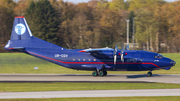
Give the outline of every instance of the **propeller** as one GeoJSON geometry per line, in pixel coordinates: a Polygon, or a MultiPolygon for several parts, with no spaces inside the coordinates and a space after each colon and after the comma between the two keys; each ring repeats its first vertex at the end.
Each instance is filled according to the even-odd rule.
{"type": "Polygon", "coordinates": [[[116,65],[117,57],[117,48],[118,50],[117,43],[114,50],[114,65],[116,65]]]}
{"type": "MultiPolygon", "coordinates": [[[[114,65],[116,65],[117,57],[117,51],[118,47],[116,43],[116,46],[114,50],[114,65]]],[[[122,47],[120,55],[121,57],[121,61],[124,62],[124,49],[123,45],[122,43],[122,47]]],[[[129,50],[129,43],[125,48],[127,50],[129,50]]],[[[126,53],[125,53],[126,56],[128,54],[126,53]]]]}

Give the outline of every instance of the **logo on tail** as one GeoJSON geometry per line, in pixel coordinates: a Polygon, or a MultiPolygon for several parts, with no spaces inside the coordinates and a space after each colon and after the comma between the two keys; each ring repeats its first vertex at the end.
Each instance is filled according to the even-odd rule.
{"type": "Polygon", "coordinates": [[[22,35],[26,32],[26,28],[24,24],[20,23],[15,26],[15,30],[16,34],[21,35],[22,35]]]}

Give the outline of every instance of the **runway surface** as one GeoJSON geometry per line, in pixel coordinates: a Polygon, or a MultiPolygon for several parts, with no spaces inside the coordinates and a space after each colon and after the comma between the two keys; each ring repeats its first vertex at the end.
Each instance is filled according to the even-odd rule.
{"type": "Polygon", "coordinates": [[[0,95],[0,99],[4,99],[21,98],[63,98],[80,97],[125,97],[142,96],[180,96],[180,89],[148,89],[144,90],[98,90],[80,91],[56,91],[38,92],[1,92],[0,95]]]}
{"type": "Polygon", "coordinates": [[[152,82],[169,83],[175,83],[180,84],[180,75],[167,75],[153,74],[153,76],[151,77],[147,77],[147,75],[139,74],[118,74],[110,75],[103,77],[94,77],[90,75],[82,74],[0,74],[0,82],[125,82],[134,83],[143,82],[141,83],[152,82]]]}

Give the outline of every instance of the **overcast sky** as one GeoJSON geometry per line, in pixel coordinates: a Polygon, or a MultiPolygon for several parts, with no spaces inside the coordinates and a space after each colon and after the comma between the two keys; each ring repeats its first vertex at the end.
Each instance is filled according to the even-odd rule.
{"type": "MultiPolygon", "coordinates": [[[[87,2],[91,0],[63,0],[66,1],[76,3],[87,2]]],[[[170,2],[177,1],[179,0],[164,0],[170,2]]],[[[112,0],[108,0],[110,1],[112,0]]]]}

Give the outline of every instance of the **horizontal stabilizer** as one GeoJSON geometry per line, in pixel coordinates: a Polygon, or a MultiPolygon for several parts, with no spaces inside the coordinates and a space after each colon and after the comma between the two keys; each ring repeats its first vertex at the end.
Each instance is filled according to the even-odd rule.
{"type": "Polygon", "coordinates": [[[25,49],[24,47],[13,47],[11,48],[7,48],[7,50],[12,50],[21,51],[25,49]]]}

